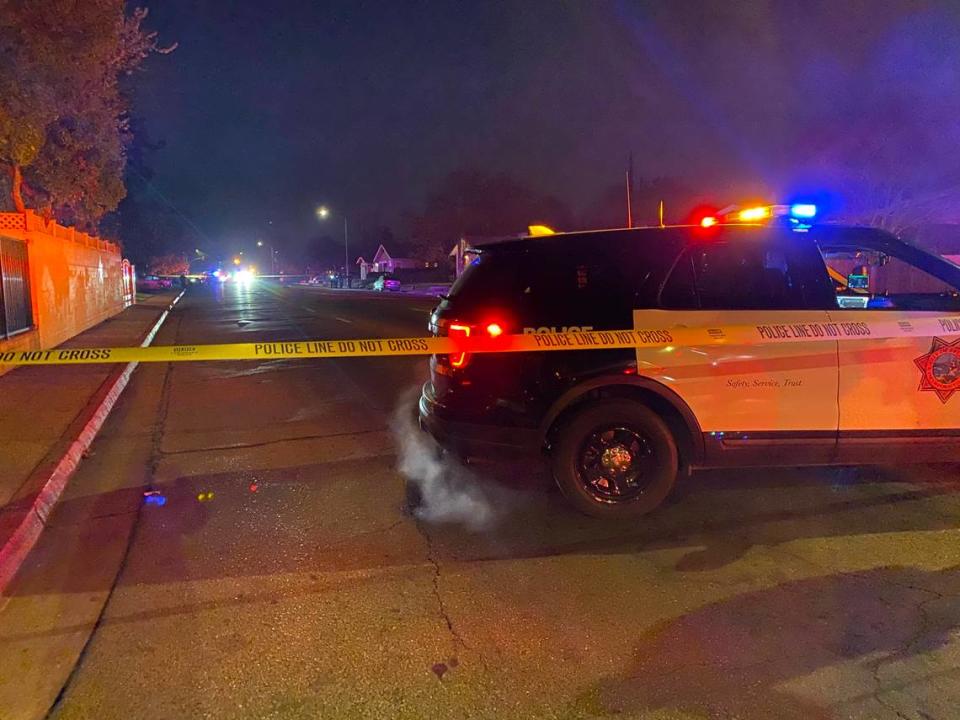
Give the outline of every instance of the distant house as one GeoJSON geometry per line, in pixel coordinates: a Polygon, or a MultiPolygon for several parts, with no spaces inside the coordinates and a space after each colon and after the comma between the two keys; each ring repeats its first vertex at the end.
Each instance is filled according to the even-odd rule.
{"type": "Polygon", "coordinates": [[[368,261],[361,257],[356,261],[360,269],[360,278],[365,280],[369,273],[393,273],[399,270],[429,267],[429,263],[418,259],[399,257],[392,257],[382,243],[380,244],[372,260],[368,261]]]}

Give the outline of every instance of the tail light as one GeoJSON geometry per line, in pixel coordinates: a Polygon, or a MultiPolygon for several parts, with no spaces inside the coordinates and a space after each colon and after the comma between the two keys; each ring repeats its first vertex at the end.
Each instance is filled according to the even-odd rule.
{"type": "MultiPolygon", "coordinates": [[[[465,339],[478,336],[492,338],[496,338],[506,333],[503,324],[496,322],[490,322],[480,325],[474,325],[459,323],[452,323],[447,327],[449,337],[465,339]]],[[[461,369],[465,367],[470,363],[471,354],[465,352],[448,355],[450,367],[461,369]]]]}
{"type": "MultiPolygon", "coordinates": [[[[451,324],[448,329],[448,333],[450,337],[454,337],[469,338],[471,334],[471,326],[460,324],[451,324]]],[[[467,363],[469,358],[469,354],[465,352],[449,355],[450,366],[457,368],[463,368],[467,363]]]]}

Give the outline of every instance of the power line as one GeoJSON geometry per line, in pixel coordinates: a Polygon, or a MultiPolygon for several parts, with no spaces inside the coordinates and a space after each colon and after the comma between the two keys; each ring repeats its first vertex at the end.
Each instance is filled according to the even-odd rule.
{"type": "Polygon", "coordinates": [[[192,220],[188,217],[176,206],[148,179],[140,172],[136,168],[128,168],[139,177],[149,189],[161,199],[165,205],[175,213],[190,227],[199,234],[204,241],[209,244],[213,242],[209,236],[192,220]]]}

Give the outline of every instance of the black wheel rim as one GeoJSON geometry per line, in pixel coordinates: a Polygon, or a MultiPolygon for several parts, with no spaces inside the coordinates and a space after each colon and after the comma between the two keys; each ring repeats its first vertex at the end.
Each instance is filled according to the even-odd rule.
{"type": "Polygon", "coordinates": [[[597,501],[608,503],[621,503],[633,501],[644,494],[652,480],[655,460],[651,445],[644,434],[627,426],[618,425],[598,428],[586,436],[580,447],[576,458],[578,478],[586,491],[597,501]]]}

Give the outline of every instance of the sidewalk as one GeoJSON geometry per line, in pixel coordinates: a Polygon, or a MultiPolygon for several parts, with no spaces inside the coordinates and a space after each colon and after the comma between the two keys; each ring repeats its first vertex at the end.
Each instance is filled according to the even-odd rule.
{"type": "MultiPolygon", "coordinates": [[[[19,516],[28,509],[49,474],[47,470],[63,456],[85,423],[91,405],[96,402],[106,380],[116,373],[118,365],[74,365],[21,367],[0,376],[0,547],[4,546],[19,516]]],[[[180,291],[176,290],[144,298],[114,317],[67,341],[60,347],[117,347],[138,345],[180,291]]]]}

